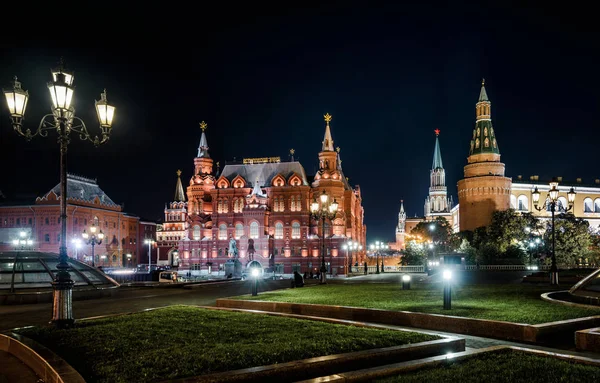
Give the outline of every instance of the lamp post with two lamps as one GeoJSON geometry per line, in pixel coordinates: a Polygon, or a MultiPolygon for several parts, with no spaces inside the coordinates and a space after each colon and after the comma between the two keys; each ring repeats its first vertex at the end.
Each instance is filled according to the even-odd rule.
{"type": "Polygon", "coordinates": [[[79,260],[78,259],[78,251],[81,247],[82,246],[81,239],[79,238],[73,238],[72,240],[73,246],[75,250],[75,259],[79,260]]]}
{"type": "Polygon", "coordinates": [[[321,265],[320,272],[320,284],[326,284],[326,276],[327,268],[325,262],[326,245],[325,240],[325,223],[327,219],[332,220],[336,217],[338,209],[338,203],[334,198],[332,202],[330,195],[329,196],[324,189],[322,193],[319,197],[319,201],[315,198],[311,204],[311,215],[313,219],[323,222],[321,226],[322,238],[321,265]]]}
{"type": "Polygon", "coordinates": [[[346,243],[342,245],[342,249],[346,250],[347,273],[347,275],[349,275],[351,271],[352,263],[352,253],[353,251],[362,250],[362,245],[360,245],[357,241],[353,241],[351,240],[346,243]]]}
{"type": "MultiPolygon", "coordinates": [[[[376,258],[376,274],[380,274],[379,263],[379,259],[380,251],[385,250],[389,248],[389,246],[379,241],[376,241],[375,244],[370,244],[370,249],[375,252],[376,258]]],[[[383,256],[382,258],[382,270],[383,268],[383,256]]]]}
{"type": "Polygon", "coordinates": [[[74,91],[73,81],[74,77],[73,73],[65,69],[61,60],[59,67],[51,71],[53,81],[48,83],[52,103],[51,113],[43,116],[35,132],[23,128],[23,121],[29,97],[29,93],[21,88],[21,84],[15,76],[12,88],[4,91],[13,127],[16,133],[30,140],[35,136],[47,137],[49,130],[55,130],[58,136],[60,151],[60,212],[61,234],[60,238],[58,271],[53,282],[53,310],[52,323],[61,328],[71,326],[74,322],[72,311],[72,289],[74,284],[69,272],[67,244],[67,148],[70,141],[70,133],[74,132],[83,140],[88,140],[98,145],[108,141],[111,131],[115,107],[108,105],[106,98],[106,90],[101,95],[101,100],[94,102],[101,129],[101,138],[90,135],[84,122],[79,117],[75,116],[75,109],[73,105],[74,91]]]}
{"type": "Polygon", "coordinates": [[[555,213],[557,209],[560,212],[566,212],[572,209],[575,199],[576,193],[572,186],[567,194],[568,200],[568,206],[563,206],[559,199],[559,195],[558,182],[550,182],[549,184],[550,188],[546,200],[542,206],[538,206],[540,198],[540,193],[537,187],[537,185],[532,193],[532,199],[536,210],[541,211],[549,208],[551,212],[552,256],[552,262],[550,272],[551,285],[559,285],[558,270],[556,261],[555,244],[555,213]]]}
{"type": "Polygon", "coordinates": [[[92,267],[95,267],[95,256],[94,249],[95,245],[100,245],[104,238],[104,234],[101,229],[99,230],[95,224],[92,224],[89,229],[90,233],[88,234],[86,230],[83,231],[82,236],[85,242],[92,247],[92,267]]]}

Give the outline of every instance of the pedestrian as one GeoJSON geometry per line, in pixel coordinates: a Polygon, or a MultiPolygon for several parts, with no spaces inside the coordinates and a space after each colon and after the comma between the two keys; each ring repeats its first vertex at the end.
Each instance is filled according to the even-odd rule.
{"type": "Polygon", "coordinates": [[[366,260],[364,263],[364,274],[367,275],[368,273],[368,266],[366,260]]]}

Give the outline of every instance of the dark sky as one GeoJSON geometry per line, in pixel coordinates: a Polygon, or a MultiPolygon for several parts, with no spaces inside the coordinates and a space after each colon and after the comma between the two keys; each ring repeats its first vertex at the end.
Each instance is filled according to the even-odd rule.
{"type": "MultiPolygon", "coordinates": [[[[490,5],[451,2],[416,5],[390,5],[384,2],[336,2],[290,8],[254,8],[182,9],[119,10],[117,20],[90,22],[72,34],[68,44],[59,44],[51,33],[1,43],[0,83],[6,87],[16,74],[31,95],[25,122],[33,130],[51,105],[46,86],[51,69],[62,55],[75,73],[77,115],[84,119],[92,132],[98,131],[93,102],[105,86],[110,100],[118,109],[110,142],[97,149],[73,136],[69,151],[69,172],[95,178],[114,201],[125,204],[125,210],[149,219],[161,219],[164,204],[173,198],[177,168],[187,186],[200,138],[199,122],[205,119],[211,156],[222,163],[235,157],[287,156],[291,147],[309,174],[314,174],[324,130],[323,113],[333,114],[332,132],[335,145],[340,147],[344,170],[351,183],[361,185],[369,240],[393,238],[400,198],[404,200],[408,215],[423,214],[423,202],[427,194],[436,127],[441,130],[440,143],[449,191],[457,203],[456,186],[466,161],[481,79],[485,76],[487,92],[492,102],[492,117],[507,175],[580,177],[589,182],[600,177],[597,167],[598,95],[598,34],[593,20],[587,20],[585,9],[527,5],[511,8],[507,2],[490,5]]],[[[58,182],[58,147],[53,135],[27,142],[12,132],[4,100],[0,112],[0,189],[9,196],[19,193],[43,194],[58,182]]]]}

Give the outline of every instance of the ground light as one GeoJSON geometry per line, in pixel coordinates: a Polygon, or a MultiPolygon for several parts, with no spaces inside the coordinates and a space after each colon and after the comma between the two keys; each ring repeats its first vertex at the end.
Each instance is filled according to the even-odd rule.
{"type": "Polygon", "coordinates": [[[452,272],[449,270],[444,270],[443,273],[444,288],[443,293],[443,305],[445,310],[450,310],[451,308],[451,288],[452,272]]]}
{"type": "Polygon", "coordinates": [[[411,276],[407,274],[406,274],[402,276],[402,289],[405,290],[410,290],[410,286],[411,276]]]}
{"type": "Polygon", "coordinates": [[[251,275],[254,280],[253,284],[252,285],[252,296],[257,296],[258,284],[258,279],[260,272],[261,271],[257,268],[252,268],[251,275]]]}

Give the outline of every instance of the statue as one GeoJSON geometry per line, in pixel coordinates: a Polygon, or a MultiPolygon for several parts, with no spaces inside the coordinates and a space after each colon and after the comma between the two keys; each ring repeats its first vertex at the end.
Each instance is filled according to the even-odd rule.
{"type": "Polygon", "coordinates": [[[235,259],[239,258],[238,257],[237,241],[233,238],[231,238],[229,242],[229,248],[228,252],[229,256],[234,258],[235,259]]]}

